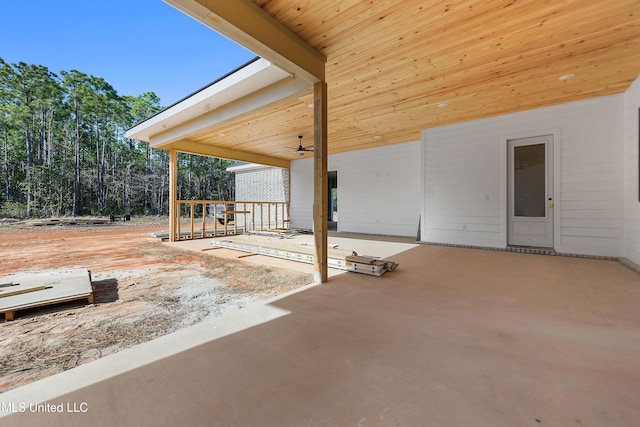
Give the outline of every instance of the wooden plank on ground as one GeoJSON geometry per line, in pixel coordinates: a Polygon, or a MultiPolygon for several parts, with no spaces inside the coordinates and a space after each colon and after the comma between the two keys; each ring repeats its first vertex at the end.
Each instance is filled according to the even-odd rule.
{"type": "Polygon", "coordinates": [[[345,257],[346,260],[350,262],[355,262],[363,264],[368,264],[370,265],[375,263],[376,259],[377,258],[365,256],[351,255],[350,255],[345,257]]]}
{"type": "Polygon", "coordinates": [[[32,285],[28,285],[18,284],[13,286],[4,288],[0,288],[0,298],[3,298],[15,295],[32,292],[40,291],[46,289],[46,285],[42,284],[32,285]]]}

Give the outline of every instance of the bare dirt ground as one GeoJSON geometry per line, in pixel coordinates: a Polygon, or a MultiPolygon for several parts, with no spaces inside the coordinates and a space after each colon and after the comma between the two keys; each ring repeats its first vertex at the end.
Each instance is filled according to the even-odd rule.
{"type": "Polygon", "coordinates": [[[6,321],[0,315],[0,393],[88,362],[238,308],[255,301],[268,298],[310,283],[312,278],[304,273],[247,263],[239,260],[218,258],[210,252],[200,254],[171,248],[152,237],[150,233],[167,228],[167,219],[135,220],[131,222],[89,226],[43,226],[37,227],[20,225],[0,226],[0,276],[22,273],[83,268],[91,271],[95,304],[89,305],[83,301],[17,312],[16,321],[6,321]]]}

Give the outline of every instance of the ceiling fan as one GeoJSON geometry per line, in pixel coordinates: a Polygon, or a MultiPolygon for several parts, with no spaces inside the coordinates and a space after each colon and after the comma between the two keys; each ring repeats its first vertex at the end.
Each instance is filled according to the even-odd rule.
{"type": "Polygon", "coordinates": [[[313,150],[314,149],[303,147],[302,144],[302,140],[303,136],[301,135],[298,136],[299,140],[299,145],[296,151],[296,153],[297,153],[302,156],[303,155],[307,152],[312,152],[313,150]]]}

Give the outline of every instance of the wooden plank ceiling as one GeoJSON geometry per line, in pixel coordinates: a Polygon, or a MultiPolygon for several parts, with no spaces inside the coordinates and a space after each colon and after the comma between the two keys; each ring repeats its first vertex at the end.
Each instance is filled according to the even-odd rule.
{"type": "MultiPolygon", "coordinates": [[[[327,57],[329,129],[329,154],[415,140],[423,129],[623,92],[640,73],[640,0],[447,0],[443,1],[395,0],[254,0],[258,5],[327,57]],[[562,82],[559,77],[570,73],[576,76],[562,82]]],[[[295,160],[298,135],[304,135],[306,144],[313,144],[313,97],[311,92],[296,100],[192,136],[189,140],[295,160]]]]}

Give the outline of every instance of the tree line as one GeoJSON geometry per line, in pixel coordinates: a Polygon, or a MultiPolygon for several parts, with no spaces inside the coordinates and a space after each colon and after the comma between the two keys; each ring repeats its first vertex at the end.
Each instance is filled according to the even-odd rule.
{"type": "MultiPolygon", "coordinates": [[[[125,138],[126,129],[162,110],[160,98],[151,91],[138,96],[121,95],[104,79],[75,70],[53,73],[45,66],[22,63],[10,64],[0,59],[0,176],[2,180],[0,194],[0,217],[35,217],[124,214],[168,215],[168,179],[169,159],[168,152],[151,148],[148,143],[125,138]]],[[[226,170],[231,161],[180,153],[178,160],[178,199],[200,199],[233,200],[233,177],[226,170]]]]}

